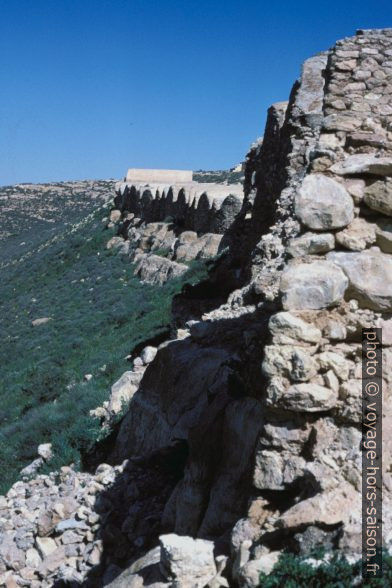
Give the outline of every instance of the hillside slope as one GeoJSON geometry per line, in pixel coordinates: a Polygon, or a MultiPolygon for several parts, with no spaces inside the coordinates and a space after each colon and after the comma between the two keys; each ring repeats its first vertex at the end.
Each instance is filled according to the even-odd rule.
{"type": "Polygon", "coordinates": [[[89,411],[102,403],[108,396],[111,385],[130,365],[126,358],[137,344],[167,332],[170,324],[170,309],[172,297],[181,290],[182,285],[203,270],[204,264],[195,266],[179,280],[175,280],[158,289],[140,282],[133,274],[134,266],[123,258],[106,249],[106,242],[115,233],[102,222],[111,205],[101,203],[111,197],[111,183],[102,182],[103,192],[92,199],[87,192],[74,191],[74,184],[68,183],[48,187],[39,198],[41,186],[29,187],[29,198],[19,207],[21,196],[19,187],[6,189],[11,201],[2,220],[2,243],[3,265],[0,269],[0,294],[1,306],[0,325],[1,341],[0,360],[2,375],[0,385],[0,453],[1,491],[6,491],[17,478],[20,470],[35,458],[38,443],[53,442],[55,459],[50,467],[72,462],[79,465],[82,451],[86,452],[100,436],[99,422],[89,416],[89,411]],[[23,238],[25,246],[17,245],[23,238]],[[84,378],[89,374],[93,376],[91,380],[84,378]]]}

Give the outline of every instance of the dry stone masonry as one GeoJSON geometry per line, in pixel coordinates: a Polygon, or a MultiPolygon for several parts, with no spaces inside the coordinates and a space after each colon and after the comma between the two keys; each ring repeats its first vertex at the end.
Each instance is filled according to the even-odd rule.
{"type": "MultiPolygon", "coordinates": [[[[220,193],[199,186],[118,184],[115,210],[107,220],[120,228],[108,245],[137,261],[139,276],[145,280],[158,250],[170,250],[164,261],[177,266],[152,265],[160,283],[189,258],[210,255],[230,233],[226,252],[210,276],[210,289],[189,289],[174,300],[173,339],[144,350],[132,369],[113,385],[109,401],[98,411],[107,425],[123,402],[129,404],[106,457],[112,466],[100,464],[95,474],[76,473],[68,467],[55,474],[17,483],[0,502],[0,523],[5,534],[0,547],[0,582],[7,586],[48,586],[56,580],[113,588],[221,586],[257,587],[261,571],[269,573],[284,549],[308,556],[315,547],[338,550],[354,561],[361,555],[361,329],[375,326],[383,328],[383,429],[390,432],[392,425],[392,29],[359,31],[356,36],[338,41],[332,49],[306,61],[288,101],[270,107],[264,137],[253,145],[246,159],[244,197],[225,186],[220,193]],[[230,293],[224,305],[208,306],[210,294],[223,283],[230,284],[230,293]],[[163,221],[170,215],[175,226],[163,221]]],[[[385,434],[383,449],[383,530],[385,547],[392,552],[392,440],[385,434]]]]}
{"type": "Polygon", "coordinates": [[[115,209],[111,211],[108,227],[119,227],[119,234],[109,240],[107,247],[127,256],[136,263],[135,274],[144,282],[161,284],[188,271],[187,260],[213,258],[223,247],[223,235],[233,223],[242,206],[242,188],[241,184],[225,185],[187,181],[178,183],[157,183],[166,181],[179,182],[182,176],[187,180],[186,172],[175,172],[171,170],[129,170],[125,182],[121,182],[116,185],[115,209]],[[143,178],[150,181],[140,183],[143,178]]]}

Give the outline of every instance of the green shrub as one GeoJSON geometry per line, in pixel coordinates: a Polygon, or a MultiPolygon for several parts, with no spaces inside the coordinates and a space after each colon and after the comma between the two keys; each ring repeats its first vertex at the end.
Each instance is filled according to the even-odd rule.
{"type": "MultiPolygon", "coordinates": [[[[329,562],[322,562],[318,567],[314,567],[305,561],[304,557],[286,553],[282,555],[270,574],[260,573],[259,588],[266,588],[349,588],[353,586],[379,587],[386,588],[392,586],[392,557],[384,551],[383,560],[383,579],[361,579],[361,561],[350,565],[343,555],[335,552],[329,562]]],[[[322,551],[313,555],[314,559],[321,559],[323,555],[322,551]]]]}

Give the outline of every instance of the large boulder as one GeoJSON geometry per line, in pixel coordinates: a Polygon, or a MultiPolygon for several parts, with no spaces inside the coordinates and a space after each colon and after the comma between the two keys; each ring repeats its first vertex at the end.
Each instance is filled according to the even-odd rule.
{"type": "Polygon", "coordinates": [[[384,311],[388,312],[392,310],[392,259],[389,255],[382,253],[376,247],[359,253],[332,252],[328,254],[328,259],[343,269],[349,281],[349,286],[347,292],[347,296],[357,299],[362,307],[369,308],[373,310],[384,311]]]}
{"type": "Polygon", "coordinates": [[[280,285],[280,291],[282,295],[282,303],[285,310],[300,309],[318,309],[327,308],[339,304],[343,299],[348,284],[348,280],[343,271],[336,265],[328,261],[321,260],[306,264],[293,264],[288,266],[282,274],[280,285]]]}
{"type": "Polygon", "coordinates": [[[344,187],[336,181],[321,174],[313,174],[305,177],[295,199],[295,212],[297,216],[304,225],[312,229],[319,230],[326,230],[340,228],[344,227],[352,221],[354,216],[354,207],[352,198],[344,187]]]}
{"type": "Polygon", "coordinates": [[[388,216],[392,216],[392,180],[386,179],[388,180],[378,180],[369,185],[365,190],[364,201],[368,207],[381,213],[388,216]]]}

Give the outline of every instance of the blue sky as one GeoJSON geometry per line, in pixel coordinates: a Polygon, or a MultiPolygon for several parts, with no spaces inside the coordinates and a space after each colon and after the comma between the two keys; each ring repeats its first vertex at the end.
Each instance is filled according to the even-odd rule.
{"type": "Polygon", "coordinates": [[[271,103],[286,99],[304,59],[332,45],[336,39],[354,34],[356,28],[392,27],[392,4],[391,0],[307,1],[269,2],[249,0],[0,0],[0,185],[21,182],[72,179],[121,177],[128,167],[147,167],[224,169],[240,162],[252,141],[263,132],[266,110],[271,103]]]}

